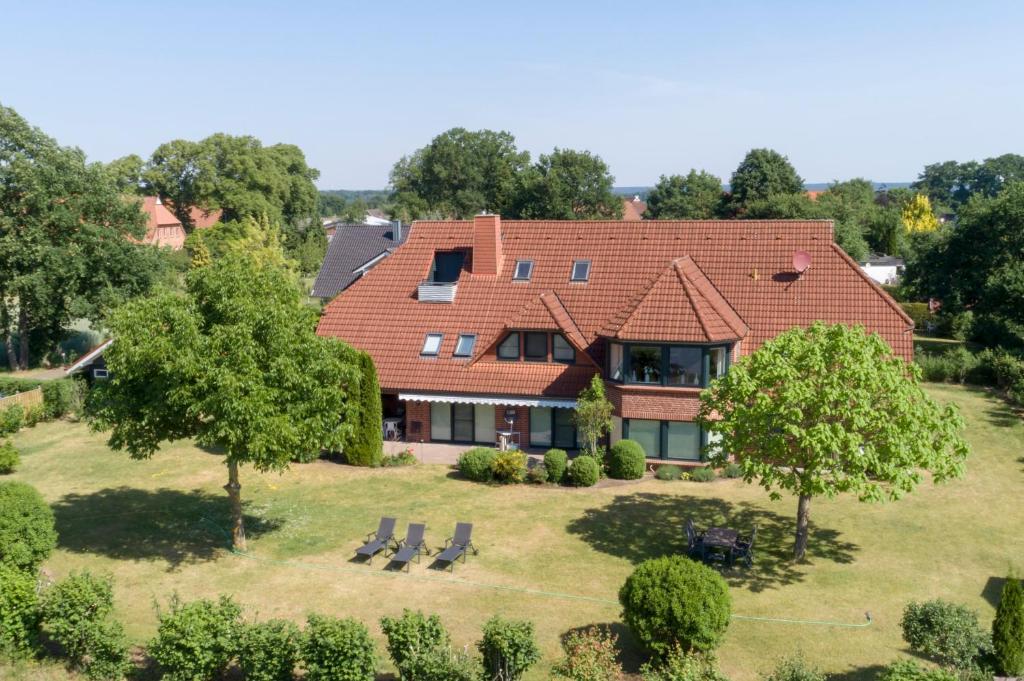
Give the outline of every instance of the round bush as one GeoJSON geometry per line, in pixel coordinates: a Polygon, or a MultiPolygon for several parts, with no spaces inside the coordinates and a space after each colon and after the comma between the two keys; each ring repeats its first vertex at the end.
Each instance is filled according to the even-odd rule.
{"type": "Polygon", "coordinates": [[[560,483],[564,479],[568,465],[568,455],[563,449],[552,448],[547,451],[544,456],[544,465],[547,472],[549,482],[560,483]]]}
{"type": "Polygon", "coordinates": [[[475,447],[466,451],[459,457],[458,466],[460,473],[466,478],[479,482],[487,482],[493,479],[493,465],[498,453],[493,448],[475,447]]]}
{"type": "Polygon", "coordinates": [[[0,474],[9,474],[14,472],[20,464],[20,458],[18,452],[10,441],[5,441],[0,444],[0,474]]]}
{"type": "Polygon", "coordinates": [[[655,473],[655,477],[660,480],[669,481],[673,481],[680,480],[683,472],[681,466],[667,464],[657,466],[655,473]]]}
{"type": "Polygon", "coordinates": [[[387,648],[390,656],[402,678],[414,678],[408,671],[413,667],[420,667],[418,658],[438,649],[447,651],[449,644],[449,635],[437,615],[426,616],[422,612],[404,609],[401,617],[382,617],[381,628],[387,640],[387,648]]]}
{"type": "Polygon", "coordinates": [[[362,623],[350,618],[343,619],[313,614],[308,617],[307,625],[300,647],[300,656],[306,670],[306,681],[374,681],[377,659],[374,644],[367,629],[362,623]]]}
{"type": "Polygon", "coordinates": [[[958,668],[968,668],[981,656],[991,650],[991,636],[980,628],[976,613],[965,606],[939,599],[922,603],[911,602],[906,606],[901,622],[903,637],[912,651],[931,658],[943,665],[958,668]]]}
{"type": "Polygon", "coordinates": [[[711,651],[719,644],[728,626],[731,612],[731,599],[726,583],[720,575],[709,567],[680,556],[668,556],[645,561],[640,564],[627,579],[619,593],[624,619],[638,641],[660,656],[665,656],[677,645],[684,650],[711,651]]]}
{"type": "Polygon", "coordinates": [[[0,658],[7,657],[17,658],[26,656],[32,651],[38,636],[40,615],[35,576],[12,566],[0,563],[0,658]]]}
{"type": "Polygon", "coordinates": [[[115,679],[122,679],[130,673],[133,667],[128,642],[121,624],[114,619],[104,619],[91,632],[87,650],[87,659],[84,665],[84,671],[87,678],[97,681],[109,681],[115,679]]]}
{"type": "Polygon", "coordinates": [[[493,479],[500,482],[510,484],[520,483],[524,480],[527,469],[527,458],[526,454],[518,450],[511,450],[498,453],[493,462],[491,467],[493,479]]]}
{"type": "Polygon", "coordinates": [[[693,470],[690,474],[690,479],[697,482],[709,482],[715,480],[717,476],[715,470],[709,466],[704,466],[693,470]]]}
{"type": "Polygon", "coordinates": [[[300,629],[293,623],[285,620],[271,620],[243,625],[240,631],[238,647],[238,663],[247,681],[291,681],[299,656],[300,629]]]}
{"type": "Polygon", "coordinates": [[[0,483],[0,562],[25,570],[34,570],[51,552],[56,545],[57,537],[53,512],[38,492],[32,486],[19,482],[11,481],[0,483]]]}
{"type": "Polygon", "coordinates": [[[96,577],[88,572],[73,573],[46,592],[42,604],[43,629],[49,637],[63,648],[66,655],[75,665],[80,664],[89,652],[90,644],[104,620],[113,611],[113,585],[111,576],[96,577]]]}
{"type": "Polygon", "coordinates": [[[600,469],[599,465],[594,457],[581,455],[572,460],[568,470],[569,478],[574,485],[580,487],[587,487],[595,485],[599,479],[600,475],[600,469]]]}
{"type": "Polygon", "coordinates": [[[527,621],[507,620],[495,615],[484,624],[482,639],[478,643],[478,648],[483,658],[483,664],[487,674],[485,678],[515,681],[521,678],[523,674],[541,658],[540,650],[535,640],[533,623],[527,621]]]}
{"type": "Polygon", "coordinates": [[[609,477],[617,479],[630,480],[642,478],[645,470],[646,458],[644,451],[640,444],[632,440],[623,439],[612,445],[609,456],[609,477]]]}
{"type": "Polygon", "coordinates": [[[176,596],[171,599],[169,612],[160,614],[157,636],[149,645],[149,652],[154,661],[165,671],[163,678],[169,681],[191,681],[195,679],[213,679],[223,675],[236,653],[239,628],[240,607],[231,599],[222,595],[219,601],[203,599],[183,604],[176,596]]]}

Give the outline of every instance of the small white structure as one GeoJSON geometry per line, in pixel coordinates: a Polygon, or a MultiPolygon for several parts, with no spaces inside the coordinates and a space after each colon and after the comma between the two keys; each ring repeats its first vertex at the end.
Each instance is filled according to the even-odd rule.
{"type": "Polygon", "coordinates": [[[866,275],[879,284],[897,284],[901,277],[905,268],[905,263],[903,259],[891,256],[872,256],[868,260],[859,262],[858,264],[866,275]]]}

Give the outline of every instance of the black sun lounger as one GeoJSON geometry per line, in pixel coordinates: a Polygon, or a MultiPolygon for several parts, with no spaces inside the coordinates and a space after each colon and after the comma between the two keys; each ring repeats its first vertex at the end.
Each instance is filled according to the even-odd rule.
{"type": "Polygon", "coordinates": [[[461,557],[464,563],[466,560],[466,555],[469,550],[472,550],[474,555],[478,555],[478,551],[471,541],[471,537],[473,525],[469,523],[457,523],[454,536],[446,540],[445,547],[437,557],[438,562],[445,562],[449,563],[451,572],[454,572],[454,564],[457,559],[461,557]]]}
{"type": "Polygon", "coordinates": [[[368,564],[372,563],[372,559],[375,554],[383,550],[387,556],[387,550],[394,537],[394,531],[397,519],[388,517],[382,517],[377,530],[366,535],[365,543],[356,550],[356,555],[368,557],[368,564]]]}
{"type": "Polygon", "coordinates": [[[406,571],[409,571],[411,561],[414,559],[419,563],[421,553],[424,552],[429,556],[429,551],[424,538],[426,526],[420,523],[410,523],[408,527],[406,538],[398,542],[396,550],[391,557],[391,561],[395,563],[404,564],[406,571]]]}

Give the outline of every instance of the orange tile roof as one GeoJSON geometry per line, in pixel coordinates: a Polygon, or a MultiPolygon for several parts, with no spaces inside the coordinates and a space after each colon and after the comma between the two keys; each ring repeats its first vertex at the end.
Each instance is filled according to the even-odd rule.
{"type": "Polygon", "coordinates": [[[647,210],[647,205],[645,201],[641,200],[637,197],[631,198],[622,198],[623,212],[623,220],[639,220],[643,219],[643,213],[647,210]]]}
{"type": "Polygon", "coordinates": [[[143,211],[147,213],[148,218],[147,227],[150,231],[154,230],[158,227],[181,226],[180,220],[164,205],[158,201],[158,197],[154,196],[143,197],[143,211]]]}
{"type": "Polygon", "coordinates": [[[422,303],[417,300],[417,285],[429,275],[435,250],[473,249],[474,223],[467,221],[415,222],[405,244],[326,306],[318,328],[319,334],[340,337],[373,355],[383,389],[538,396],[575,396],[597,369],[591,363],[579,361],[574,365],[498,361],[493,355],[493,343],[513,324],[544,324],[583,344],[598,364],[604,360],[600,334],[620,316],[628,332],[658,334],[660,322],[670,324],[673,333],[689,333],[694,338],[742,338],[739,351],[745,355],[785,329],[817,320],[861,324],[883,336],[901,357],[912,357],[912,323],[899,306],[833,243],[831,221],[500,221],[502,266],[497,276],[472,274],[468,257],[453,303],[422,303]],[[459,333],[476,333],[480,339],[472,361],[451,357],[459,333]],[[445,333],[438,357],[419,356],[427,332],[445,333]],[[569,282],[574,259],[591,260],[589,282],[569,282]],[[535,261],[530,282],[511,281],[516,259],[535,261]],[[811,254],[811,267],[800,276],[793,271],[792,256],[798,249],[811,254]],[[579,332],[565,331],[570,321],[579,332]]]}
{"type": "Polygon", "coordinates": [[[190,218],[194,228],[200,229],[210,227],[220,221],[223,211],[218,209],[209,211],[193,205],[189,210],[190,218]]]}

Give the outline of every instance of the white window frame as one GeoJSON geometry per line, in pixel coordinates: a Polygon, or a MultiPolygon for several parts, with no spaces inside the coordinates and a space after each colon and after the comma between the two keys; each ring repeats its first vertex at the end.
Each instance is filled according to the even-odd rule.
{"type": "Polygon", "coordinates": [[[109,373],[107,369],[103,368],[94,368],[92,373],[94,379],[106,379],[109,377],[109,373]]]}
{"type": "Polygon", "coordinates": [[[434,357],[439,355],[440,350],[443,340],[443,333],[432,332],[426,334],[421,352],[421,356],[434,357]],[[431,351],[430,349],[432,339],[436,339],[436,345],[431,351]]]}
{"type": "Polygon", "coordinates": [[[531,260],[517,260],[513,276],[513,281],[530,281],[532,276],[532,271],[535,263],[531,260]],[[520,268],[525,266],[526,270],[525,275],[520,273],[520,268]]]}
{"type": "Polygon", "coordinates": [[[575,282],[588,282],[591,268],[591,260],[574,260],[570,276],[570,281],[575,282]],[[577,276],[577,268],[582,266],[585,266],[585,271],[582,277],[577,276]]]}
{"type": "Polygon", "coordinates": [[[471,357],[475,348],[476,334],[459,334],[453,355],[453,357],[462,357],[466,358],[471,357]],[[459,352],[464,342],[468,342],[469,346],[468,351],[459,352]]]}

